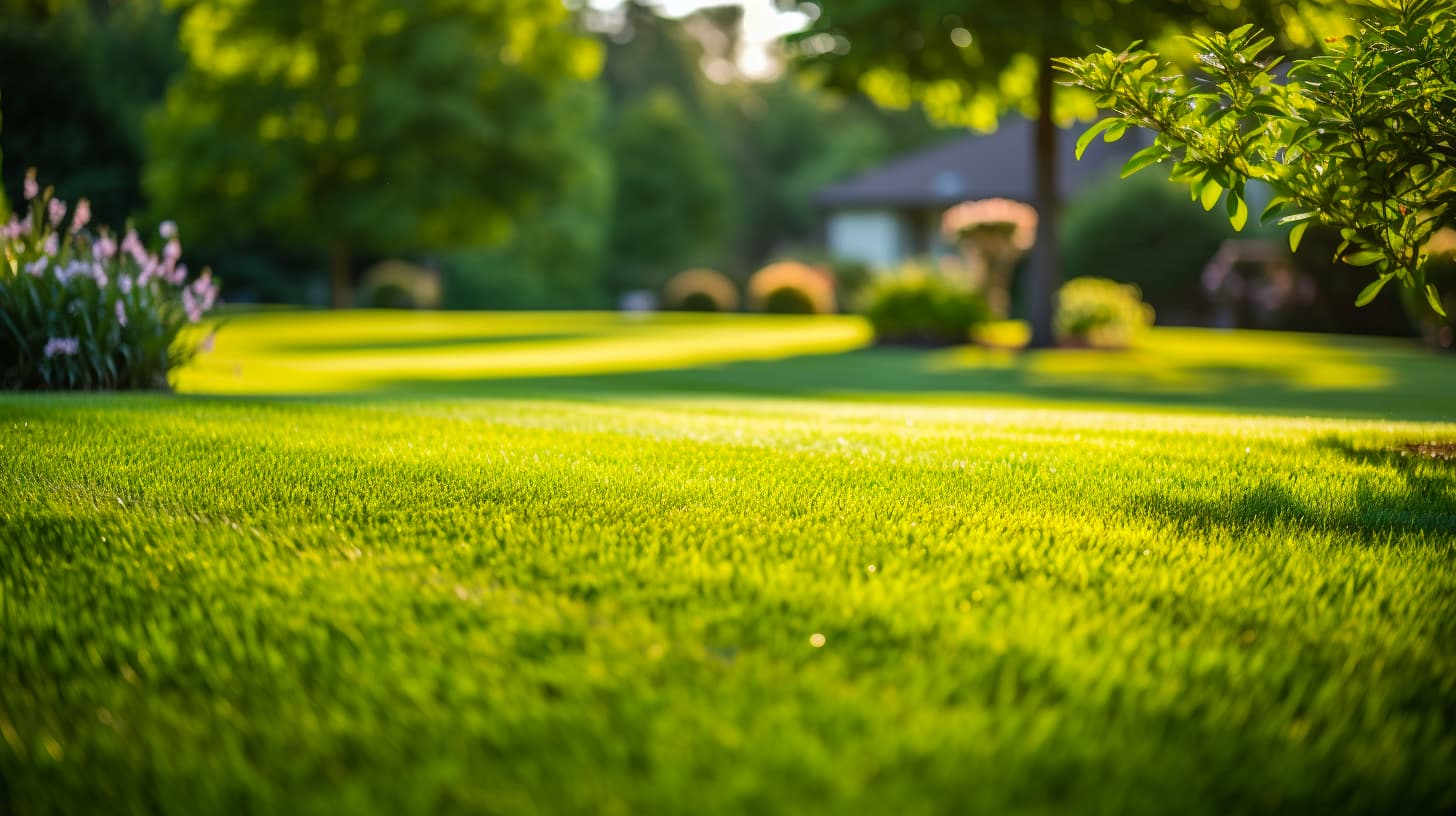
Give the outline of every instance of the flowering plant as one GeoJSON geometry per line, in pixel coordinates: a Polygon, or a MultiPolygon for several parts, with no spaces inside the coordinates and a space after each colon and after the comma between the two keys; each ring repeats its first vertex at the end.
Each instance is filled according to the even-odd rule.
{"type": "Polygon", "coordinates": [[[733,312],[739,308],[739,297],[737,288],[731,280],[721,273],[709,269],[695,268],[680,272],[668,281],[663,290],[663,301],[668,308],[685,311],[733,312]]]}
{"type": "Polygon", "coordinates": [[[107,228],[90,229],[90,204],[83,198],[72,209],[48,188],[41,190],[32,169],[25,178],[26,211],[0,226],[0,389],[106,389],[167,388],[167,373],[210,344],[211,336],[200,342],[185,342],[178,337],[185,325],[197,323],[217,301],[217,286],[208,270],[189,280],[175,223],[167,222],[160,227],[160,249],[150,250],[135,229],[129,227],[118,241],[107,228]]]}
{"type": "Polygon", "coordinates": [[[948,210],[942,216],[942,232],[946,240],[959,246],[964,255],[968,268],[975,271],[973,283],[984,289],[989,305],[998,316],[1006,318],[1010,307],[1009,291],[1011,274],[1020,258],[1034,245],[1038,220],[1036,209],[1017,201],[1001,198],[961,202],[948,210]]]}
{"type": "Polygon", "coordinates": [[[836,310],[835,284],[831,275],[823,269],[794,261],[780,261],[766,266],[755,273],[749,280],[747,286],[750,305],[757,311],[771,313],[804,314],[830,314],[836,310]]]}

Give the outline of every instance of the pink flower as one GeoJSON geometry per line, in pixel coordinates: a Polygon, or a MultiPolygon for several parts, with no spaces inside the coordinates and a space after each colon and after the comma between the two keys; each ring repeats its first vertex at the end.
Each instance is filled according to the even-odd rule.
{"type": "Polygon", "coordinates": [[[71,233],[77,232],[86,226],[91,221],[91,208],[88,199],[83,198],[78,201],[73,214],[71,226],[71,233]]]}
{"type": "Polygon", "coordinates": [[[165,239],[172,241],[176,239],[178,234],[177,225],[172,221],[163,221],[159,228],[160,235],[165,239]]]}
{"type": "Polygon", "coordinates": [[[142,265],[143,268],[137,280],[137,285],[145,287],[156,277],[161,274],[161,269],[159,264],[155,258],[148,257],[142,265]]]}
{"type": "Polygon", "coordinates": [[[117,243],[107,235],[103,234],[93,245],[92,250],[94,258],[99,261],[107,261],[114,257],[117,251],[117,243]]]}
{"type": "Polygon", "coordinates": [[[125,328],[128,324],[124,302],[118,299],[115,303],[115,312],[117,321],[120,327],[125,328]]]}
{"type": "Polygon", "coordinates": [[[133,287],[133,282],[131,277],[126,274],[121,274],[118,279],[118,286],[123,295],[129,294],[133,287]]]}
{"type": "Polygon", "coordinates": [[[210,309],[215,305],[218,291],[216,284],[212,281],[211,270],[205,270],[202,274],[190,287],[200,302],[203,311],[210,309]]]}
{"type": "Polygon", "coordinates": [[[49,261],[48,257],[41,257],[27,265],[26,269],[28,273],[35,277],[42,277],[47,269],[49,261]]]}
{"type": "Polygon", "coordinates": [[[167,280],[174,285],[180,286],[186,281],[188,270],[186,264],[178,264],[171,272],[167,280]]]}
{"type": "Polygon", "coordinates": [[[49,220],[52,227],[58,227],[64,218],[68,206],[61,199],[52,198],[48,203],[47,207],[49,220]]]}
{"type": "Polygon", "coordinates": [[[30,168],[27,172],[24,182],[24,195],[25,201],[29,202],[38,196],[40,191],[35,168],[30,168]]]}
{"type": "Polygon", "coordinates": [[[59,251],[59,241],[57,232],[48,234],[43,244],[43,250],[46,255],[53,257],[57,255],[59,251]]]}
{"type": "Polygon", "coordinates": [[[190,323],[195,323],[199,322],[202,316],[202,308],[201,304],[195,296],[190,288],[183,290],[182,295],[183,306],[190,323]]]}
{"type": "Polygon", "coordinates": [[[174,263],[180,259],[182,252],[182,248],[180,242],[174,237],[169,239],[163,250],[163,259],[168,262],[174,263]]]}
{"type": "Polygon", "coordinates": [[[72,337],[58,337],[49,339],[43,350],[44,356],[49,359],[59,356],[72,356],[79,353],[79,343],[77,339],[72,337]]]}
{"type": "Polygon", "coordinates": [[[1003,232],[1011,239],[1012,245],[1023,252],[1031,248],[1035,240],[1038,217],[1034,207],[1002,197],[963,202],[947,210],[942,217],[942,231],[949,240],[960,240],[965,234],[982,229],[1003,232]]]}
{"type": "Polygon", "coordinates": [[[89,276],[91,273],[90,265],[83,261],[77,259],[73,260],[63,267],[58,265],[53,270],[58,281],[63,284],[67,283],[73,278],[84,275],[89,276]]]}
{"type": "Polygon", "coordinates": [[[90,274],[98,286],[104,288],[107,284],[109,279],[102,264],[98,262],[93,262],[90,267],[90,274]]]}
{"type": "Polygon", "coordinates": [[[138,266],[145,266],[148,257],[145,249],[142,245],[138,234],[135,229],[129,229],[125,235],[120,245],[120,251],[131,256],[138,266]]]}

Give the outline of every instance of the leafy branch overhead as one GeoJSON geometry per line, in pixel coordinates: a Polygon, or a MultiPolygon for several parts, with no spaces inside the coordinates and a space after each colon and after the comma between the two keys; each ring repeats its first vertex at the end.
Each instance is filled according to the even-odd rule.
{"type": "Polygon", "coordinates": [[[1327,54],[1294,62],[1282,78],[1279,60],[1265,57],[1273,40],[1248,25],[1230,32],[1190,36],[1202,62],[1199,74],[1187,75],[1135,43],[1121,52],[1102,51],[1085,57],[1057,60],[1072,85],[1093,92],[1098,106],[1113,114],[1095,123],[1077,142],[1078,157],[1097,135],[1113,142],[1131,127],[1155,131],[1155,143],[1132,156],[1122,170],[1125,177],[1155,164],[1171,162],[1170,179],[1188,185],[1192,197],[1211,210],[1222,196],[1232,225],[1241,230],[1247,220],[1246,185],[1252,181],[1267,183],[1275,193],[1261,219],[1290,227],[1290,246],[1295,249],[1309,224],[1320,223],[1338,229],[1342,238],[1336,256],[1349,265],[1371,268],[1377,277],[1356,298],[1359,306],[1370,302],[1391,279],[1423,291],[1432,308],[1444,315],[1437,291],[1425,280],[1426,244],[1437,229],[1456,226],[1456,48],[1456,7],[1447,0],[1385,0],[1370,5],[1355,34],[1326,40],[1327,54]]]}

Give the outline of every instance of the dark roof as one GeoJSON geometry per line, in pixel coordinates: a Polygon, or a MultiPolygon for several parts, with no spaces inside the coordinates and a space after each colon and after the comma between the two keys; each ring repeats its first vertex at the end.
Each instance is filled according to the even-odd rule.
{"type": "MultiPolygon", "coordinates": [[[[967,199],[1003,197],[1029,202],[1035,197],[1032,154],[1034,122],[1018,117],[1005,119],[994,133],[965,135],[892,161],[846,181],[822,188],[816,198],[821,207],[832,209],[866,206],[946,206],[967,199]]],[[[1082,123],[1059,132],[1060,188],[1064,198],[1090,180],[1111,171],[1106,165],[1115,161],[1119,164],[1132,153],[1149,142],[1131,131],[1120,141],[1108,144],[1097,137],[1079,162],[1075,157],[1075,141],[1090,123],[1082,123]]]]}

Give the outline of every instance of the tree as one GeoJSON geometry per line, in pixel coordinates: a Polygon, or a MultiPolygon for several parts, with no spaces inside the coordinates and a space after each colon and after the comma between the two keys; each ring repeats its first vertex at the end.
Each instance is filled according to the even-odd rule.
{"type": "Polygon", "coordinates": [[[47,0],[0,11],[0,87],[5,91],[4,108],[9,127],[0,136],[0,148],[11,158],[2,175],[10,190],[19,190],[21,179],[28,168],[36,166],[64,199],[88,198],[99,222],[118,224],[145,205],[140,186],[144,150],[141,124],[144,110],[159,100],[181,61],[175,43],[175,19],[155,0],[126,0],[93,4],[47,0]]]}
{"type": "MultiPolygon", "coordinates": [[[[566,308],[599,308],[603,303],[603,259],[611,214],[613,180],[606,149],[582,149],[565,158],[566,184],[544,200],[534,214],[517,225],[506,243],[447,252],[438,258],[445,281],[445,304],[452,308],[523,309],[566,308]]],[[[582,84],[562,100],[568,112],[573,112],[583,141],[599,139],[604,92],[598,83],[582,84]]]]}
{"type": "Polygon", "coordinates": [[[349,305],[353,253],[394,253],[473,245],[506,238],[514,222],[565,183],[571,153],[589,149],[558,98],[599,70],[600,49],[576,31],[564,5],[530,0],[463,3],[456,0],[314,0],[289,4],[265,0],[177,0],[185,11],[180,35],[188,66],[169,92],[165,108],[148,125],[150,160],[145,181],[159,211],[178,212],[188,232],[206,240],[259,235],[290,246],[328,252],[334,305],[349,305]]]}
{"type": "MultiPolygon", "coordinates": [[[[10,210],[3,180],[3,161],[4,155],[3,148],[3,144],[0,144],[0,220],[8,220],[10,214],[10,210]]],[[[0,135],[3,135],[3,99],[0,99],[0,135]]]]}
{"type": "Polygon", "coordinates": [[[1308,44],[1309,26],[1298,24],[1293,0],[1227,3],[1216,0],[1036,0],[1026,3],[1007,3],[1000,0],[928,0],[910,5],[896,0],[822,0],[812,27],[794,38],[809,64],[820,67],[830,84],[861,89],[885,104],[903,104],[917,98],[931,115],[948,122],[993,127],[998,113],[1013,108],[1036,117],[1032,150],[1036,166],[1035,196],[1042,236],[1033,251],[1024,283],[1035,347],[1052,344],[1052,300],[1059,283],[1057,118],[1071,118],[1078,100],[1055,92],[1054,60],[1089,53],[1099,42],[1158,37],[1173,27],[1186,27],[1249,16],[1272,27],[1275,22],[1292,44],[1308,44]]]}
{"type": "Polygon", "coordinates": [[[631,103],[620,112],[611,136],[611,153],[616,175],[607,275],[608,288],[617,293],[634,288],[657,289],[685,266],[699,264],[721,252],[732,225],[733,191],[725,163],[673,93],[662,88],[631,103]]]}
{"type": "Polygon", "coordinates": [[[1116,135],[1133,126],[1155,131],[1157,141],[1128,160],[1124,176],[1161,162],[1172,162],[1171,179],[1187,184],[1193,197],[1211,209],[1222,196],[1232,224],[1241,230],[1249,215],[1244,192],[1249,181],[1267,182],[1277,194],[1263,216],[1289,226],[1292,250],[1310,224],[1321,223],[1337,228],[1342,238],[1335,254],[1347,264],[1372,268],[1377,276],[1356,298],[1357,306],[1369,303],[1389,281],[1396,280],[1422,293],[1434,312],[1445,316],[1439,293],[1426,279],[1427,244],[1437,229],[1456,226],[1456,8],[1446,0],[1386,0],[1371,7],[1357,34],[1332,39],[1330,54],[1294,63],[1286,83],[1275,78],[1277,62],[1262,56],[1274,41],[1247,24],[1231,33],[1193,36],[1205,76],[1193,79],[1171,69],[1157,55],[1143,50],[1108,51],[1062,62],[1075,84],[1097,95],[1097,103],[1113,111],[1084,134],[1082,145],[1100,133],[1116,135]]]}

